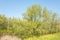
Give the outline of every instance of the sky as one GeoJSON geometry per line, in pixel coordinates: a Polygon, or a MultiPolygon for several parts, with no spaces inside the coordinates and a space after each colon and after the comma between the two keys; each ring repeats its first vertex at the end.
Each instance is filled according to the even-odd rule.
{"type": "Polygon", "coordinates": [[[47,7],[50,11],[53,10],[51,11],[58,13],[56,14],[60,15],[60,0],[0,0],[0,14],[4,14],[8,17],[13,17],[13,16],[17,18],[22,18],[22,14],[25,12],[26,12],[27,7],[32,6],[34,4],[38,4],[42,7],[47,7]]]}

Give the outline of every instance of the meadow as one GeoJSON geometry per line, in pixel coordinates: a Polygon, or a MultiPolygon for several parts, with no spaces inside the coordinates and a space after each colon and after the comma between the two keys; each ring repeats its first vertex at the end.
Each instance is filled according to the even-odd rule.
{"type": "Polygon", "coordinates": [[[45,35],[38,37],[33,37],[25,39],[26,40],[60,40],[60,33],[54,33],[56,34],[51,34],[45,35]]]}

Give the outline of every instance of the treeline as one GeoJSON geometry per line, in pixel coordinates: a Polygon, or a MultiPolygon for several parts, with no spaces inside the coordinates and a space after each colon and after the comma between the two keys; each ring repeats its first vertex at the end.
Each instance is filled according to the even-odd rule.
{"type": "MultiPolygon", "coordinates": [[[[30,7],[28,7],[26,11],[23,15],[23,19],[22,20],[17,18],[12,17],[14,18],[8,18],[4,16],[6,15],[0,15],[0,35],[8,34],[11,35],[15,35],[19,37],[24,38],[35,36],[38,36],[47,34],[51,34],[55,33],[60,32],[60,22],[59,18],[55,12],[53,12],[49,11],[46,7],[42,8],[41,7],[40,5],[33,5],[30,7]]],[[[18,16],[18,15],[17,14],[17,16],[18,16]]]]}

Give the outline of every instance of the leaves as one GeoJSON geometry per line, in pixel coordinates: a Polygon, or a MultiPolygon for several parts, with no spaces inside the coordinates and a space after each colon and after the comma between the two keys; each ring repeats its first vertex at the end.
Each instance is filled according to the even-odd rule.
{"type": "Polygon", "coordinates": [[[3,15],[0,15],[0,31],[1,29],[0,33],[3,33],[1,34],[6,33],[11,35],[15,35],[18,36],[22,38],[27,38],[33,36],[38,36],[48,34],[59,32],[60,32],[60,27],[59,29],[60,23],[60,21],[58,21],[58,17],[56,13],[50,12],[46,7],[42,8],[41,7],[40,5],[35,5],[37,4],[30,6],[32,7],[27,8],[27,10],[23,15],[23,19],[22,17],[23,20],[16,18],[12,17],[14,18],[8,18],[3,15]],[[59,24],[59,25],[58,26],[58,24],[59,24]],[[4,30],[5,30],[5,31],[4,32],[4,30]]]}

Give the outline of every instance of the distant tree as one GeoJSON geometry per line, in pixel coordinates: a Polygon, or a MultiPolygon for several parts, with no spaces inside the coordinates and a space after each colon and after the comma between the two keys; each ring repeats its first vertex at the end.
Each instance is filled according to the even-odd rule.
{"type": "Polygon", "coordinates": [[[6,19],[5,15],[0,15],[0,29],[3,29],[1,30],[6,29],[7,29],[7,17],[6,19]]]}

